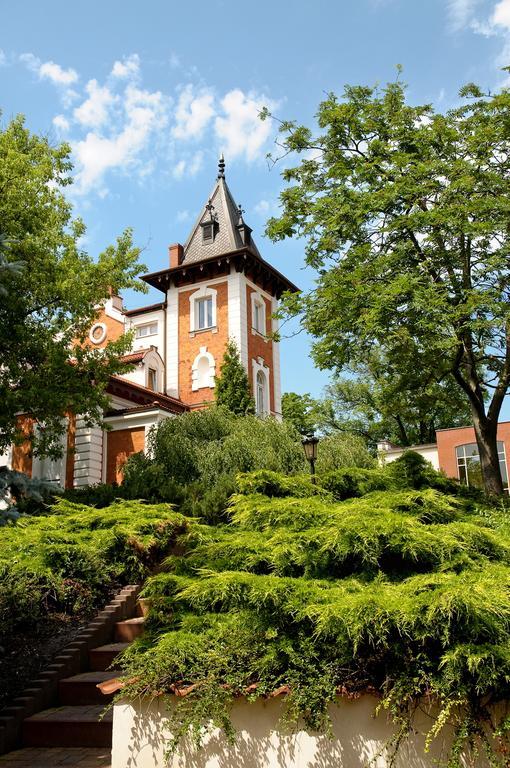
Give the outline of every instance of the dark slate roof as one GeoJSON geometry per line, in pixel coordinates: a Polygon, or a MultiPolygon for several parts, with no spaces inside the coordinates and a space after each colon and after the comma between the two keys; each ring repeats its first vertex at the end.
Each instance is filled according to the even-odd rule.
{"type": "MultiPolygon", "coordinates": [[[[184,256],[182,264],[187,264],[204,260],[240,249],[245,247],[237,226],[242,218],[242,214],[231,193],[223,175],[220,174],[190,233],[184,247],[184,256]],[[213,207],[212,211],[217,221],[217,231],[213,241],[207,243],[203,243],[201,223],[210,221],[210,213],[207,207],[210,203],[213,207]]],[[[260,253],[251,237],[249,248],[256,255],[260,257],[260,253]]]]}

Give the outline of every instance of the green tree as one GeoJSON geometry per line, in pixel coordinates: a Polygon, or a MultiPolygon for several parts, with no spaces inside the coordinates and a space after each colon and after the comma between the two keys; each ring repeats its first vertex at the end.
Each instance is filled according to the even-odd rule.
{"type": "Polygon", "coordinates": [[[317,429],[319,419],[317,411],[320,410],[320,402],[312,397],[307,393],[301,395],[293,392],[287,392],[282,395],[282,412],[283,420],[291,423],[301,435],[312,435],[317,429]]]}
{"type": "Polygon", "coordinates": [[[239,357],[239,352],[235,341],[229,340],[226,347],[221,367],[220,375],[215,379],[215,389],[216,405],[224,407],[236,415],[254,414],[254,403],[250,391],[248,377],[239,357]]]}
{"type": "Polygon", "coordinates": [[[31,134],[20,116],[0,130],[0,230],[2,234],[0,315],[0,452],[10,444],[24,439],[17,418],[18,413],[28,413],[40,427],[34,432],[34,453],[58,455],[61,435],[65,427],[63,416],[69,411],[82,414],[89,423],[100,422],[107,400],[104,390],[110,375],[126,370],[119,358],[130,346],[130,338],[126,336],[100,350],[86,348],[83,344],[100,305],[109,295],[109,291],[141,286],[136,277],[142,267],[138,262],[139,250],[132,245],[131,232],[127,230],[94,261],[79,245],[86,228],[81,220],[72,218],[72,207],[62,191],[71,183],[70,148],[65,144],[54,147],[44,138],[31,134]]]}
{"type": "Polygon", "coordinates": [[[349,376],[338,376],[326,389],[317,414],[317,421],[323,431],[328,432],[340,430],[362,435],[373,448],[380,439],[388,439],[393,443],[403,446],[435,442],[437,429],[469,424],[471,416],[469,405],[451,376],[439,382],[433,372],[423,370],[419,363],[419,355],[412,354],[406,366],[400,357],[395,363],[379,352],[374,351],[354,367],[349,376]]]}
{"type": "Polygon", "coordinates": [[[510,153],[509,90],[485,96],[474,84],[461,89],[467,103],[444,114],[435,113],[431,105],[413,106],[406,102],[404,85],[398,80],[382,88],[347,86],[341,99],[332,93],[318,106],[318,134],[288,121],[281,124],[284,152],[306,153],[298,165],[282,171],[288,186],[281,194],[282,216],[268,222],[268,234],[275,240],[298,235],[306,239],[306,262],[319,271],[317,286],[309,295],[288,298],[286,305],[290,313],[304,312],[303,325],[316,339],[314,357],[319,366],[340,371],[359,363],[380,347],[397,364],[417,354],[416,366],[426,378],[453,379],[470,406],[487,493],[503,493],[496,444],[497,422],[510,380],[510,153]]]}

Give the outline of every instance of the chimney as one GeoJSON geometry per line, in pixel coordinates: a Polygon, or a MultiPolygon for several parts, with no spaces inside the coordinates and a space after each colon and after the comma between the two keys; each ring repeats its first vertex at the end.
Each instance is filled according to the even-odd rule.
{"type": "Polygon", "coordinates": [[[110,299],[112,307],[120,311],[123,311],[123,301],[121,296],[117,294],[111,286],[110,286],[108,290],[109,291],[110,299]]]}
{"type": "Polygon", "coordinates": [[[174,268],[179,266],[182,262],[184,257],[184,249],[181,244],[177,243],[169,246],[169,254],[170,268],[174,268]]]}

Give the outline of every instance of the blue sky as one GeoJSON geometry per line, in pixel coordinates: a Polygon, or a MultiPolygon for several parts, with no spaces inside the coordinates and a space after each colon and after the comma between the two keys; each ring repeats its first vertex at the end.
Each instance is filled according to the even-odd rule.
{"type": "MultiPolygon", "coordinates": [[[[54,142],[64,139],[72,144],[76,179],[70,193],[77,211],[89,227],[83,247],[96,255],[127,226],[133,227],[135,242],[144,248],[143,259],[151,271],[167,265],[167,245],[183,242],[214,181],[219,151],[225,152],[227,180],[236,200],[242,204],[263,256],[304,289],[312,284],[313,272],[303,269],[303,246],[297,241],[273,245],[263,235],[265,221],[276,209],[282,184],[278,167],[269,169],[264,155],[274,147],[273,124],[257,120],[259,107],[267,105],[279,116],[312,124],[317,105],[326,91],[340,92],[344,84],[384,82],[394,76],[396,64],[402,64],[412,102],[432,102],[440,111],[456,103],[458,87],[469,80],[494,89],[507,78],[500,68],[510,62],[510,0],[325,0],[284,2],[261,0],[255,4],[218,0],[173,3],[169,0],[108,0],[74,3],[51,0],[26,0],[22,3],[0,0],[0,105],[4,122],[17,113],[25,113],[29,129],[49,136],[54,142]]],[[[328,380],[327,373],[315,370],[309,354],[310,342],[302,333],[282,343],[282,389],[319,394],[328,380]]],[[[149,297],[126,295],[128,307],[159,299],[157,292],[149,297]]]]}

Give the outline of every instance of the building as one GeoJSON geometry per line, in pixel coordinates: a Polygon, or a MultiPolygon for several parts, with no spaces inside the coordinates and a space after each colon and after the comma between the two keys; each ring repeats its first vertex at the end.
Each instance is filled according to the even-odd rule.
{"type": "MultiPolygon", "coordinates": [[[[468,485],[482,486],[482,476],[479,457],[474,428],[470,426],[436,430],[436,444],[415,445],[404,448],[393,445],[386,440],[378,444],[379,457],[383,463],[394,461],[406,450],[413,450],[423,456],[437,470],[443,471],[447,476],[458,479],[468,485]]],[[[510,453],[510,422],[501,422],[498,426],[498,451],[504,489],[508,492],[508,478],[507,457],[510,453]]]]}
{"type": "MultiPolygon", "coordinates": [[[[228,339],[235,341],[248,376],[258,415],[281,417],[281,400],[279,344],[271,337],[276,328],[274,317],[282,291],[298,291],[293,284],[261,257],[240,205],[236,204],[225,180],[225,163],[221,157],[216,181],[184,245],[177,244],[169,246],[169,261],[161,270],[142,276],[142,280],[162,293],[159,303],[126,311],[119,296],[110,296],[90,330],[88,343],[99,349],[127,331],[135,331],[131,353],[124,358],[134,366],[131,372],[111,378],[107,389],[111,406],[103,418],[109,430],[88,426],[80,416],[69,415],[62,459],[55,461],[32,458],[29,443],[14,447],[3,457],[2,462],[33,477],[46,477],[66,488],[121,480],[123,464],[131,454],[146,449],[148,430],[163,420],[188,410],[202,408],[214,399],[214,387],[228,339]]],[[[27,434],[32,427],[30,419],[25,418],[27,434]]]]}

